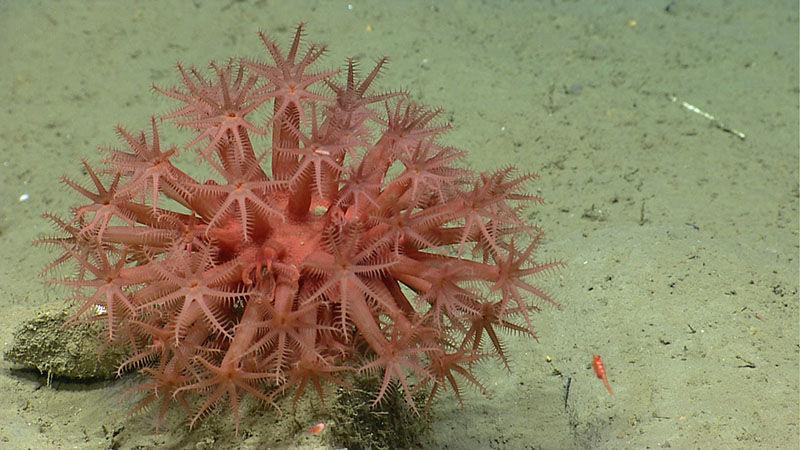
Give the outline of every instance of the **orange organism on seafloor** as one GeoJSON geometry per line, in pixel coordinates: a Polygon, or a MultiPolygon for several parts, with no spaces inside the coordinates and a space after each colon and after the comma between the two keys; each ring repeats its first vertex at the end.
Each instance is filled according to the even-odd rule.
{"type": "Polygon", "coordinates": [[[592,365],[597,376],[600,379],[604,382],[605,386],[609,392],[612,396],[614,395],[607,378],[605,369],[603,363],[601,359],[598,355],[594,355],[593,361],[592,365]]]}

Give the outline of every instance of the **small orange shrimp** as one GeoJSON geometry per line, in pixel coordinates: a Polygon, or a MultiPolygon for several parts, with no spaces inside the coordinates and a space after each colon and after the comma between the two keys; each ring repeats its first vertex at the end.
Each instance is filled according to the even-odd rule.
{"type": "Polygon", "coordinates": [[[325,430],[327,426],[327,424],[323,422],[317,424],[309,430],[308,429],[307,433],[312,434],[318,434],[325,430]]]}
{"type": "Polygon", "coordinates": [[[592,364],[595,372],[598,378],[604,382],[605,386],[611,395],[612,396],[614,395],[609,383],[607,379],[606,373],[603,362],[598,355],[594,355],[593,363],[592,364]]]}

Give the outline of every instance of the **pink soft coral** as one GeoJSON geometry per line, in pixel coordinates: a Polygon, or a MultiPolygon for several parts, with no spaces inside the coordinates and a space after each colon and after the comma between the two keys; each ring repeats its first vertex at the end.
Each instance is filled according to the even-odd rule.
{"type": "Polygon", "coordinates": [[[195,148],[218,177],[201,182],[175,166],[176,147],[163,151],[155,119],[149,132],[133,133],[117,128],[126,150],[107,149],[106,172],[112,181],[104,183],[96,170],[84,162],[96,192],[64,179],[91,203],[74,208],[68,221],[47,214],[62,234],[37,241],[61,248],[59,257],[45,269],[49,271],[71,261],[79,267],[74,278],[56,282],[71,286],[80,305],[77,319],[100,320],[107,324],[106,343],[128,345],[132,354],[119,371],[137,366],[149,381],[134,390],[147,394],[137,409],[159,401],[159,423],[173,399],[193,416],[192,425],[223,400],[231,405],[237,420],[240,397],[245,393],[274,406],[274,396],[296,387],[296,399],[310,382],[322,397],[321,381],[348,386],[339,371],[376,372],[383,380],[375,401],[381,400],[391,382],[398,381],[413,408],[412,391],[428,385],[432,396],[451,387],[460,398],[456,374],[486,392],[472,371],[474,362],[492,355],[509,362],[497,329],[532,335],[531,312],[539,309],[534,300],[555,303],[545,292],[523,280],[559,266],[561,262],[535,262],[533,252],[542,234],[518,214],[525,204],[542,200],[525,192],[523,184],[536,177],[508,168],[476,175],[456,165],[466,153],[437,142],[449,127],[432,124],[439,112],[414,103],[403,93],[367,94],[387,59],[382,59],[363,81],[357,78],[355,61],[349,60],[344,84],[334,81],[335,72],[310,72],[325,48],[314,44],[300,55],[301,24],[286,55],[261,33],[273,63],[249,60],[210,64],[210,75],[178,65],[182,86],[158,91],[183,103],[165,118],[196,133],[186,148],[195,148]],[[252,135],[266,134],[271,126],[272,148],[253,145],[252,135]],[[265,104],[274,112],[263,129],[254,119],[265,104]],[[270,154],[269,174],[261,161],[270,154]],[[320,94],[327,85],[332,96],[320,94]]]}

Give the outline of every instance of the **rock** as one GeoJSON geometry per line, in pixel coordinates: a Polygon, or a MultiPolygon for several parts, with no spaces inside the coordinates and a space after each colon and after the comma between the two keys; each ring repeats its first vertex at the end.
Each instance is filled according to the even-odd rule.
{"type": "Polygon", "coordinates": [[[21,324],[14,333],[14,340],[4,354],[4,359],[27,369],[36,369],[42,374],[47,374],[48,384],[53,377],[77,380],[106,379],[115,378],[118,364],[125,358],[121,347],[108,346],[100,355],[100,349],[104,342],[101,336],[103,329],[100,324],[79,323],[65,327],[64,325],[71,317],[70,308],[51,304],[45,306],[37,316],[21,324]]]}

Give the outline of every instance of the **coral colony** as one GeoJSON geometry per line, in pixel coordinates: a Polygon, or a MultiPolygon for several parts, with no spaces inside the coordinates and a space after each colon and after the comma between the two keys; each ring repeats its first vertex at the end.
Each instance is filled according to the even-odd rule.
{"type": "Polygon", "coordinates": [[[302,46],[303,28],[300,24],[287,52],[261,32],[271,62],[246,59],[210,64],[207,72],[178,64],[179,86],[154,89],[178,103],[175,110],[160,118],[195,134],[187,145],[214,174],[214,179],[199,180],[174,165],[179,149],[162,144],[157,118],[141,133],[116,128],[124,149],[106,148],[102,170],[83,160],[91,188],[64,177],[65,183],[86,199],[65,219],[46,213],[59,232],[36,242],[57,248],[59,256],[44,269],[48,272],[72,263],[75,275],[51,281],[74,289],[78,310],[72,321],[102,321],[105,345],[125,345],[132,355],[119,366],[119,373],[136,367],[146,381],[132,390],[143,398],[134,411],[156,406],[158,427],[171,403],[187,412],[193,425],[218,405],[229,405],[239,426],[239,405],[244,394],[276,407],[276,396],[293,392],[295,402],[309,385],[323,398],[322,382],[348,387],[347,372],[380,377],[375,403],[397,385],[413,409],[412,393],[425,388],[432,400],[439,391],[452,389],[460,401],[461,380],[487,392],[472,371],[476,361],[496,357],[509,366],[500,330],[534,336],[530,314],[539,309],[530,299],[555,303],[547,294],[525,280],[563,264],[534,261],[534,250],[544,234],[519,216],[524,204],[543,201],[523,189],[535,176],[508,168],[476,174],[459,165],[466,152],[442,144],[438,139],[450,126],[434,124],[441,111],[411,102],[405,92],[371,93],[370,88],[388,60],[384,58],[361,80],[354,60],[348,61],[345,74],[310,69],[326,50],[324,45],[302,46]]]}

